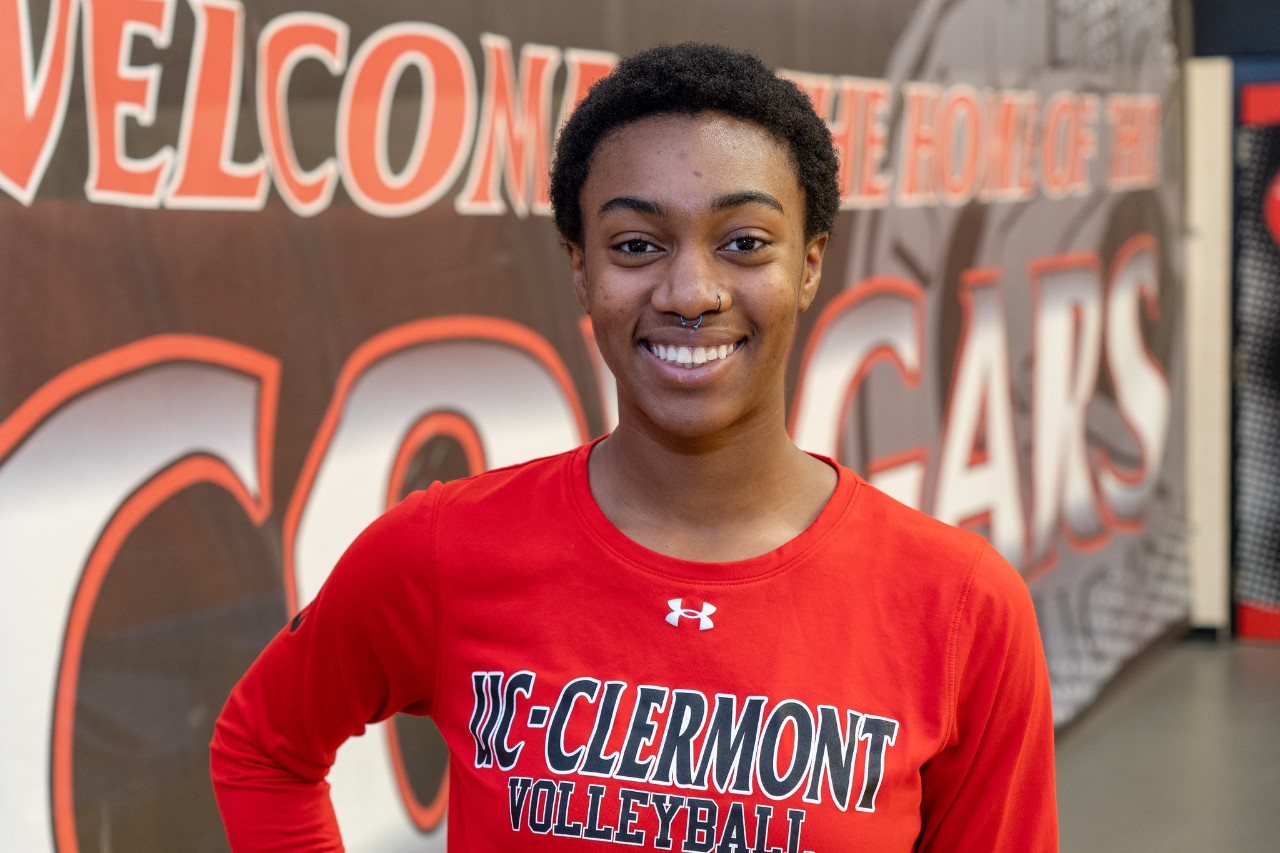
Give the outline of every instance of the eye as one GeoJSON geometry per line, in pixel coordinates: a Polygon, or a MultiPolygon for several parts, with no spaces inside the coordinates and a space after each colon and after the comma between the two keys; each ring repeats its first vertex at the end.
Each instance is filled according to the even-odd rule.
{"type": "Polygon", "coordinates": [[[611,248],[615,251],[625,254],[645,254],[660,251],[659,247],[648,241],[640,238],[630,238],[614,245],[611,248]]]}
{"type": "Polygon", "coordinates": [[[759,237],[747,235],[732,238],[723,247],[729,251],[747,253],[757,251],[770,245],[769,241],[759,237]]]}

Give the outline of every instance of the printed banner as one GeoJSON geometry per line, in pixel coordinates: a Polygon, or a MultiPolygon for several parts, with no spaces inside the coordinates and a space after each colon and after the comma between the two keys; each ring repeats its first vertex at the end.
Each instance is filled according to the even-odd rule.
{"type": "MultiPolygon", "coordinates": [[[[502,4],[200,0],[20,0],[0,6],[0,560],[7,588],[0,600],[1,675],[10,692],[0,750],[0,804],[9,848],[31,852],[225,850],[207,776],[207,740],[230,687],[272,635],[315,593],[346,543],[383,509],[413,488],[572,447],[614,426],[613,387],[576,302],[547,204],[547,168],[558,123],[620,56],[656,43],[698,38],[749,49],[803,87],[831,126],[840,156],[844,207],[828,250],[822,292],[801,321],[789,368],[790,430],[804,448],[836,456],[885,491],[946,521],[982,531],[1025,576],[1037,606],[1060,724],[1076,716],[1120,666],[1185,616],[1180,120],[1167,2],[980,0],[814,4],[655,0],[644,7],[570,0],[502,4]]],[[[335,804],[352,850],[443,849],[447,755],[430,722],[400,717],[344,747],[332,777],[335,804]]],[[[512,797],[552,796],[526,778],[512,797]]]]}

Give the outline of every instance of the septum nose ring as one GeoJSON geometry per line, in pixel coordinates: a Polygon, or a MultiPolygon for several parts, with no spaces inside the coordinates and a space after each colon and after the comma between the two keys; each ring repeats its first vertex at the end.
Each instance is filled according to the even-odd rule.
{"type": "MultiPolygon", "coordinates": [[[[693,323],[692,328],[695,330],[699,329],[703,321],[704,314],[700,313],[696,321],[693,323]]],[[[688,327],[689,321],[681,313],[680,318],[680,327],[688,327]]],[[[718,312],[721,310],[722,299],[721,295],[717,292],[717,305],[715,311],[718,312]]]]}

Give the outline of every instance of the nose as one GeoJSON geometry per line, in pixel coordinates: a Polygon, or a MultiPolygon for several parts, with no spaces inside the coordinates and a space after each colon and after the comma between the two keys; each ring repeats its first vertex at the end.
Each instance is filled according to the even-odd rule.
{"type": "Polygon", "coordinates": [[[651,300],[654,309],[660,312],[686,318],[691,321],[696,317],[722,311],[728,301],[728,288],[721,278],[714,254],[690,249],[681,249],[666,267],[664,279],[654,291],[651,300]]]}

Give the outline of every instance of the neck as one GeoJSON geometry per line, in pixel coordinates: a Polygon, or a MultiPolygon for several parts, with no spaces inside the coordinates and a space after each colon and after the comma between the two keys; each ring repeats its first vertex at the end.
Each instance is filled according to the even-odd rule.
{"type": "Polygon", "coordinates": [[[678,439],[657,432],[623,425],[594,449],[589,464],[591,491],[606,516],[628,537],[653,550],[687,559],[714,562],[748,558],[770,551],[802,532],[824,507],[836,483],[834,470],[795,447],[779,420],[771,428],[757,429],[750,433],[693,440],[678,439]]]}

